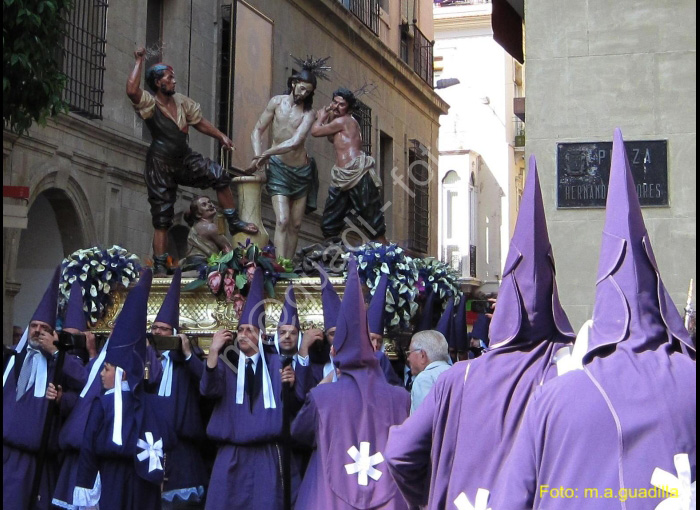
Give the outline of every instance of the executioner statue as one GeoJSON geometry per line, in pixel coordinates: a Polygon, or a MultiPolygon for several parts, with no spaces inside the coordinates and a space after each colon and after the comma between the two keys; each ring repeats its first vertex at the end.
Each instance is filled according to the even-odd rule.
{"type": "Polygon", "coordinates": [[[276,219],[274,244],[277,256],[291,259],[295,253],[302,221],[305,213],[313,212],[317,208],[318,176],[315,161],[307,153],[305,143],[315,119],[315,113],[312,108],[318,78],[328,79],[326,73],[331,68],[324,65],[329,57],[314,60],[311,56],[304,60],[293,57],[300,70],[289,77],[287,94],[272,97],[250,136],[255,155],[248,171],[266,169],[267,190],[271,197],[276,219]],[[265,132],[271,125],[272,145],[263,151],[262,137],[265,132]]]}
{"type": "Polygon", "coordinates": [[[327,137],[334,147],[336,156],[336,164],[331,170],[331,183],[322,218],[322,233],[326,239],[339,236],[346,226],[346,219],[350,216],[357,217],[370,239],[386,244],[386,227],[380,190],[382,185],[381,181],[375,170],[375,160],[363,152],[360,126],[351,113],[358,100],[353,92],[345,88],[341,88],[333,92],[332,103],[318,111],[310,133],[315,137],[327,137]]]}
{"type": "Polygon", "coordinates": [[[232,141],[202,116],[200,105],[188,97],[175,92],[176,81],[173,67],[161,63],[153,65],[146,72],[146,83],[153,93],[142,90],[140,86],[143,63],[146,53],[145,47],[134,52],[136,62],[127,82],[126,91],[137,113],[145,121],[153,140],[147,153],[145,175],[154,230],[153,246],[154,262],[154,277],[167,275],[167,231],[173,223],[174,207],[178,185],[215,190],[231,233],[243,232],[255,235],[259,229],[253,224],[241,221],[237,213],[233,196],[230,187],[231,178],[219,164],[192,150],[188,145],[188,134],[189,126],[217,140],[227,149],[234,150],[232,141]]]}

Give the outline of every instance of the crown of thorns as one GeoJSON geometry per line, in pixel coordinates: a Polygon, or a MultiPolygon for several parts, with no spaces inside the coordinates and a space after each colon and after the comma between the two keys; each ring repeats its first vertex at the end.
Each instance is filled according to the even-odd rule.
{"type": "Polygon", "coordinates": [[[325,63],[332,57],[328,56],[324,58],[315,59],[311,56],[307,55],[306,59],[303,59],[290,55],[296,64],[304,70],[309,72],[318,78],[329,81],[328,73],[332,68],[325,63]]]}

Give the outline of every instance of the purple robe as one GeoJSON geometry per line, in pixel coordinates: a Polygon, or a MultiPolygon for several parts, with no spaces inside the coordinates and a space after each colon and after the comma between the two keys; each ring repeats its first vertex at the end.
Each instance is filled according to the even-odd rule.
{"type": "Polygon", "coordinates": [[[152,433],[155,440],[161,439],[166,446],[170,441],[167,425],[158,416],[158,398],[151,395],[142,394],[137,398],[129,390],[122,393],[123,402],[122,446],[111,441],[114,421],[114,393],[103,395],[93,401],[84,434],[76,486],[90,489],[94,487],[98,472],[100,476],[102,489],[99,499],[99,510],[156,510],[161,509],[160,484],[146,479],[140,467],[141,462],[136,463],[137,455],[143,450],[137,446],[139,439],[144,439],[146,431],[152,433]]]}
{"type": "MultiPolygon", "coordinates": [[[[187,361],[181,352],[171,351],[169,355],[173,363],[171,395],[161,397],[160,402],[163,415],[177,436],[168,455],[168,460],[165,464],[165,481],[163,487],[163,497],[167,500],[199,500],[208,481],[206,469],[201,453],[201,442],[206,438],[205,427],[200,410],[200,399],[199,386],[204,369],[204,362],[194,354],[187,361]]],[[[156,391],[161,381],[156,380],[156,391]]],[[[163,371],[159,373],[162,380],[163,371]]]]}
{"type": "Polygon", "coordinates": [[[573,332],[559,302],[538,177],[533,158],[531,162],[518,219],[505,267],[498,305],[490,330],[492,348],[479,358],[458,363],[441,375],[421,405],[405,423],[391,429],[386,455],[391,471],[405,498],[413,505],[425,505],[431,510],[489,508],[499,472],[511,448],[533,389],[556,375],[555,354],[573,341],[573,332]]]}
{"type": "MultiPolygon", "coordinates": [[[[262,357],[258,361],[252,413],[247,392],[242,404],[236,404],[237,375],[220,360],[215,369],[205,368],[199,389],[204,397],[218,399],[207,428],[207,436],[218,444],[218,450],[210,481],[206,505],[207,510],[227,510],[233,508],[252,510],[283,510],[283,490],[281,472],[283,405],[281,396],[282,386],[280,374],[281,364],[279,356],[265,355],[276,404],[276,409],[264,409],[262,382],[262,357]]],[[[292,501],[296,498],[299,481],[298,467],[293,457],[292,468],[292,501]]],[[[293,392],[293,400],[298,400],[297,392],[293,392]]]]}
{"type": "Polygon", "coordinates": [[[292,426],[292,436],[301,443],[316,447],[299,492],[297,508],[330,510],[361,509],[404,510],[408,508],[387,470],[383,455],[390,426],[401,422],[409,415],[410,395],[401,387],[391,386],[385,381],[370,343],[367,316],[361,292],[355,259],[351,257],[348,269],[348,281],[338,320],[334,345],[336,349],[334,360],[342,371],[336,383],[318,386],[310,392],[306,402],[292,426]]]}
{"type": "MultiPolygon", "coordinates": [[[[63,459],[53,497],[53,504],[65,508],[72,508],[73,492],[77,481],[80,453],[88,418],[93,401],[100,396],[102,389],[101,379],[98,375],[92,382],[84,397],[80,397],[79,393],[75,393],[75,403],[62,426],[58,437],[59,445],[63,459]]],[[[88,364],[85,371],[89,373],[98,358],[93,358],[88,364]]]]}
{"type": "MultiPolygon", "coordinates": [[[[48,509],[55,486],[58,472],[58,433],[60,422],[59,416],[55,416],[49,432],[49,440],[40,487],[40,504],[30,507],[29,501],[31,488],[36,468],[37,454],[40,448],[44,423],[49,405],[48,399],[33,397],[34,385],[16,402],[17,381],[26,355],[26,349],[18,353],[12,370],[3,389],[3,508],[25,508],[48,509]]],[[[67,396],[69,392],[79,391],[86,378],[85,367],[78,357],[66,355],[63,368],[64,378],[62,385],[67,396]]],[[[55,358],[49,356],[47,367],[47,381],[52,381],[55,367],[55,358]]],[[[69,411],[70,403],[75,401],[69,397],[61,400],[59,414],[66,415],[69,411]]]]}
{"type": "Polygon", "coordinates": [[[552,381],[537,391],[527,411],[522,428],[503,472],[493,509],[573,509],[694,509],[696,469],[696,370],[690,338],[662,282],[644,223],[621,134],[617,129],[614,138],[610,180],[596,290],[592,327],[586,326],[577,340],[576,347],[583,346],[581,366],[552,381]],[[569,500],[553,490],[561,487],[577,497],[569,500]]]}
{"type": "MultiPolygon", "coordinates": [[[[380,368],[387,382],[394,386],[403,386],[403,383],[394,369],[386,354],[380,351],[375,351],[373,356],[378,360],[380,368]]],[[[323,378],[323,373],[325,364],[315,363],[311,363],[308,368],[310,369],[309,382],[309,390],[314,387],[316,387],[323,378]]]]}

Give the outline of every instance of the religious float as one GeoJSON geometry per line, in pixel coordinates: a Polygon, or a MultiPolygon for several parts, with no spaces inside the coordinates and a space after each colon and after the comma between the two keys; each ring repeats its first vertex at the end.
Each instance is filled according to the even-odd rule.
{"type": "MultiPolygon", "coordinates": [[[[272,336],[281,313],[285,291],[290,282],[294,284],[302,329],[323,328],[323,311],[321,298],[322,280],[318,268],[322,268],[341,297],[344,292],[346,264],[349,253],[336,239],[300,249],[294,261],[275,258],[273,246],[261,248],[247,240],[245,244],[240,242],[231,252],[213,254],[195,269],[184,260],[178,263],[188,271],[183,274],[180,301],[180,331],[194,338],[206,352],[214,332],[223,328],[235,331],[248,288],[249,279],[256,267],[261,266],[265,273],[267,333],[272,336]]],[[[456,275],[444,264],[432,259],[413,259],[402,248],[394,244],[367,243],[354,250],[367,299],[371,297],[382,273],[389,275],[385,313],[385,351],[390,359],[397,359],[399,349],[408,346],[417,316],[423,313],[422,306],[428,293],[433,292],[438,299],[432,314],[439,317],[449,298],[459,292],[456,275]]],[[[112,330],[129,290],[133,287],[143,266],[135,255],[118,245],[107,249],[94,247],[75,252],[64,260],[62,265],[60,309],[64,306],[72,286],[79,281],[83,290],[86,316],[93,332],[107,336],[112,330]]],[[[148,321],[153,321],[170,286],[171,277],[154,278],[148,302],[148,321]]]]}

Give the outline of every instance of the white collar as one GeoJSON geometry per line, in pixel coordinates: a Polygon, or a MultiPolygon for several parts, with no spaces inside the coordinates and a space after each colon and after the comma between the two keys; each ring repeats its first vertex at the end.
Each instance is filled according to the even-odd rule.
{"type": "MultiPolygon", "coordinates": [[[[130,391],[129,384],[128,386],[128,381],[121,381],[121,390],[124,391],[130,391]]],[[[114,388],[107,390],[104,395],[109,395],[114,393],[116,388],[114,388]]]]}
{"type": "Polygon", "coordinates": [[[257,364],[260,357],[260,353],[259,352],[249,357],[244,355],[245,357],[245,362],[246,364],[248,359],[251,359],[252,361],[253,372],[256,373],[257,364]]]}

